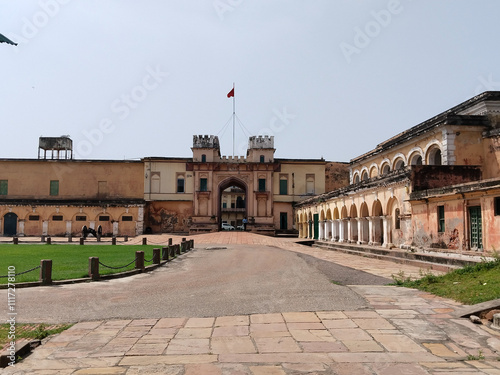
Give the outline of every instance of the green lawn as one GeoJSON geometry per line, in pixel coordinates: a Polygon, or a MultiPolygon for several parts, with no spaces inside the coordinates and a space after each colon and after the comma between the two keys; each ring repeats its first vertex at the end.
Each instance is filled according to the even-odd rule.
{"type": "Polygon", "coordinates": [[[486,262],[482,262],[476,265],[462,268],[441,276],[434,276],[429,274],[418,280],[410,280],[404,277],[404,275],[393,276],[396,285],[413,288],[429,292],[435,295],[453,299],[465,304],[474,304],[500,298],[500,259],[496,258],[494,261],[486,262]]]}
{"type": "MultiPolygon", "coordinates": [[[[146,260],[152,260],[152,248],[162,248],[158,245],[92,245],[46,244],[1,244],[0,249],[0,276],[8,275],[8,266],[15,266],[15,272],[20,273],[39,265],[42,259],[52,259],[52,280],[61,280],[88,277],[89,257],[99,257],[99,261],[112,267],[121,267],[135,260],[135,251],[144,251],[146,260]]],[[[15,283],[34,281],[39,281],[39,269],[16,277],[15,283]]],[[[107,274],[121,272],[134,269],[134,263],[126,268],[118,270],[113,270],[100,266],[100,274],[107,274]]],[[[0,278],[0,285],[8,282],[7,278],[0,278]]],[[[145,265],[153,264],[150,262],[145,265]]]]}

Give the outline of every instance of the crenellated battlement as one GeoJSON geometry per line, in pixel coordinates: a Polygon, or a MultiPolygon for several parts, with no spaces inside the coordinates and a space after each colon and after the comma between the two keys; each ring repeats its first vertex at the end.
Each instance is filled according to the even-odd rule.
{"type": "Polygon", "coordinates": [[[205,148],[220,149],[220,146],[218,136],[210,135],[193,135],[193,148],[205,148]]]}
{"type": "Polygon", "coordinates": [[[269,136],[265,135],[267,136],[255,136],[249,137],[248,149],[274,149],[274,136],[269,136]]]}

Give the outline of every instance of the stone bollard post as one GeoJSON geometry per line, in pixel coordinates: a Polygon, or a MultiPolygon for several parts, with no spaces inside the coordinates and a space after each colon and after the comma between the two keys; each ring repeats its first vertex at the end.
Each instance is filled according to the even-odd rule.
{"type": "Polygon", "coordinates": [[[51,237],[47,237],[46,242],[48,245],[51,245],[51,237]]]}
{"type": "Polygon", "coordinates": [[[128,235],[125,235],[124,238],[124,242],[128,242],[128,235]]]}
{"type": "Polygon", "coordinates": [[[84,245],[84,239],[82,236],[79,240],[80,245],[84,245]]]}
{"type": "Polygon", "coordinates": [[[194,239],[192,239],[190,240],[191,244],[190,245],[191,249],[194,249],[194,239]]]}
{"type": "Polygon", "coordinates": [[[180,245],[181,249],[181,253],[185,253],[187,250],[187,243],[186,241],[182,241],[180,245]]]}
{"type": "Polygon", "coordinates": [[[181,248],[180,244],[176,244],[175,246],[174,244],[176,251],[176,255],[180,255],[181,253],[181,248]]]}
{"type": "Polygon", "coordinates": [[[162,260],[166,260],[168,263],[170,256],[170,250],[168,246],[167,247],[163,247],[162,250],[162,260]]]}
{"type": "Polygon", "coordinates": [[[186,239],[184,236],[181,240],[181,242],[187,241],[186,240],[186,239]]]}
{"type": "Polygon", "coordinates": [[[99,258],[97,257],[89,257],[89,277],[94,281],[99,279],[100,278],[99,271],[99,258]]]}
{"type": "Polygon", "coordinates": [[[48,285],[52,284],[52,260],[41,260],[40,276],[40,280],[42,283],[42,285],[48,285]]]}
{"type": "Polygon", "coordinates": [[[147,238],[145,237],[143,237],[142,241],[142,245],[147,245],[147,238]]]}
{"type": "Polygon", "coordinates": [[[161,255],[160,251],[162,251],[158,248],[154,248],[153,251],[153,264],[157,264],[159,265],[161,261],[161,255]]]}
{"type": "Polygon", "coordinates": [[[72,236],[70,233],[68,236],[68,242],[70,242],[71,244],[72,240],[72,236]]]}
{"type": "Polygon", "coordinates": [[[112,245],[116,245],[116,242],[117,240],[115,236],[113,236],[112,239],[112,245]]]}
{"type": "Polygon", "coordinates": [[[136,258],[135,265],[135,269],[139,269],[143,271],[145,269],[144,262],[145,258],[144,257],[144,251],[136,251],[136,258]]]}
{"type": "Polygon", "coordinates": [[[18,245],[18,237],[13,237],[13,243],[14,245],[18,245]]]}
{"type": "Polygon", "coordinates": [[[167,248],[169,248],[169,250],[171,258],[175,258],[176,254],[175,247],[174,245],[171,245],[167,248]]]}
{"type": "Polygon", "coordinates": [[[173,242],[172,243],[172,238],[169,238],[168,241],[168,245],[171,246],[173,242]]]}

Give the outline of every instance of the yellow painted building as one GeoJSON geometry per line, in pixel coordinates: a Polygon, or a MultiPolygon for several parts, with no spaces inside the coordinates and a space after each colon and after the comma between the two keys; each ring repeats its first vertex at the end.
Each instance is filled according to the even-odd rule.
{"type": "Polygon", "coordinates": [[[334,241],[407,248],[415,247],[444,249],[448,251],[491,250],[500,248],[500,168],[500,143],[499,138],[500,92],[485,92],[397,135],[376,146],[376,148],[350,161],[350,185],[314,197],[297,204],[295,213],[301,237],[313,238],[334,241]]]}

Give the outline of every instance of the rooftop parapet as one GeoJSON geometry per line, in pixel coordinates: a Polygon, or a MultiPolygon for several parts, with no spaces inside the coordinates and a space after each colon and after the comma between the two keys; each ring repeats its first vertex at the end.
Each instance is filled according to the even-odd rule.
{"type": "Polygon", "coordinates": [[[220,149],[219,141],[218,136],[210,135],[193,135],[193,148],[207,148],[220,149]]]}
{"type": "Polygon", "coordinates": [[[253,137],[249,137],[249,140],[248,149],[274,149],[274,136],[251,136],[253,137]]]}

